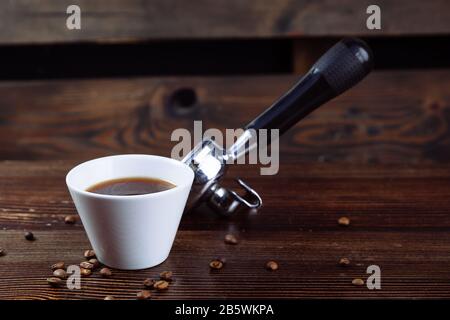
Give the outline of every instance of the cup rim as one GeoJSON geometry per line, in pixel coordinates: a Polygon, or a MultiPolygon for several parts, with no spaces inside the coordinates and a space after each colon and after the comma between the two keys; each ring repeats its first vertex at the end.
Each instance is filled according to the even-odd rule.
{"type": "Polygon", "coordinates": [[[88,197],[108,199],[118,199],[123,200],[128,199],[132,199],[151,198],[178,191],[181,187],[188,187],[191,185],[194,178],[194,173],[191,168],[187,165],[178,160],[172,158],[161,156],[156,155],[140,154],[122,154],[118,155],[114,155],[96,158],[83,162],[79,164],[74,167],[67,173],[65,181],[68,188],[76,192],[88,197]],[[122,158],[124,157],[142,157],[157,158],[166,161],[172,162],[174,165],[184,169],[188,169],[191,177],[188,181],[181,184],[176,184],[175,187],[170,189],[153,193],[144,194],[138,195],[126,195],[128,196],[99,194],[87,191],[77,187],[73,186],[73,184],[69,183],[70,178],[74,175],[75,170],[79,170],[83,166],[89,163],[103,159],[112,158],[122,158]]]}

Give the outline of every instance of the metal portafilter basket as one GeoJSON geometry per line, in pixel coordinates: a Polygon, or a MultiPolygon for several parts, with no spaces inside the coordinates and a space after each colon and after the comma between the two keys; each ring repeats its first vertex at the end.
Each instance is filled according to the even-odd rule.
{"type": "Polygon", "coordinates": [[[360,81],[371,71],[373,64],[373,57],[370,49],[362,40],[349,38],[342,40],[329,49],[293,87],[276,101],[264,112],[246,126],[243,133],[230,148],[224,149],[208,137],[198,144],[182,161],[191,167],[195,174],[194,182],[187,203],[186,211],[191,211],[204,201],[213,211],[226,216],[231,216],[241,205],[254,210],[262,205],[262,200],[258,193],[242,180],[237,178],[238,185],[243,188],[246,194],[242,196],[232,190],[220,186],[220,181],[226,171],[226,164],[238,159],[248,153],[255,145],[255,132],[261,129],[279,129],[280,136],[286,131],[317,108],[352,87],[360,81]]]}

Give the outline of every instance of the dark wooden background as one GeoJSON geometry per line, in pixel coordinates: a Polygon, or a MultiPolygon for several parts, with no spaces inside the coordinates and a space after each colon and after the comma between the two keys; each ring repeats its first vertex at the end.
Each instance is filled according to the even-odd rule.
{"type": "MultiPolygon", "coordinates": [[[[199,2],[191,5],[175,1],[97,1],[81,1],[83,31],[71,32],[64,29],[66,3],[62,1],[20,1],[0,3],[0,43],[9,50],[35,50],[40,47],[82,42],[139,44],[149,40],[213,41],[232,38],[272,40],[282,38],[291,43],[291,70],[266,74],[150,76],[78,79],[48,79],[44,69],[42,79],[0,80],[0,246],[8,253],[0,259],[0,299],[101,299],[110,293],[117,298],[134,299],[146,277],[155,277],[162,270],[173,270],[175,281],[165,293],[154,293],[154,299],[205,298],[450,298],[450,72],[446,61],[435,60],[436,68],[377,69],[358,86],[319,109],[281,138],[280,173],[276,177],[260,176],[258,166],[233,166],[226,183],[232,184],[231,177],[243,177],[263,196],[264,206],[259,212],[240,212],[232,219],[219,218],[201,207],[197,212],[184,216],[170,257],[161,266],[134,272],[114,270],[111,279],[103,279],[97,273],[82,280],[82,290],[49,287],[46,281],[53,263],[62,260],[69,264],[79,264],[85,249],[90,247],[81,223],[65,225],[64,216],[76,213],[63,179],[70,168],[81,161],[101,156],[125,153],[143,153],[169,156],[173,144],[169,136],[176,127],[192,128],[194,120],[203,120],[204,127],[233,128],[243,126],[282,94],[329,44],[344,35],[390,38],[421,42],[413,37],[440,37],[437,48],[450,39],[450,7],[446,1],[379,1],[383,14],[383,30],[372,32],[365,29],[367,1],[345,1],[337,6],[331,1],[260,1],[249,3],[238,1],[199,2]],[[380,265],[382,290],[371,290],[351,285],[354,278],[367,279],[366,267],[373,264],[380,265]],[[210,272],[208,262],[218,256],[225,257],[228,263],[218,272],[210,272]],[[236,234],[241,241],[237,246],[224,245],[223,236],[230,232],[236,234]],[[273,273],[263,269],[267,260],[276,260],[281,268],[273,273]],[[32,230],[38,239],[32,243],[23,238],[23,230],[32,230]],[[340,216],[350,217],[351,225],[343,228],[336,223],[340,216]],[[345,268],[338,266],[340,257],[349,257],[351,265],[345,268]]],[[[2,63],[19,67],[22,61],[12,59],[2,63]]],[[[397,48],[396,57],[412,54],[397,48]]],[[[64,56],[54,58],[64,69],[64,56]]],[[[159,61],[141,61],[143,65],[159,61]]]]}
{"type": "MultiPolygon", "coordinates": [[[[338,3],[328,0],[313,1],[309,0],[260,0],[249,2],[237,0],[218,0],[214,1],[202,0],[187,4],[182,0],[152,1],[128,0],[79,0],[75,2],[68,0],[16,0],[11,4],[3,1],[0,5],[0,42],[22,44],[34,43],[91,41],[96,42],[136,41],[152,39],[235,38],[276,37],[333,36],[351,35],[356,36],[367,35],[368,31],[365,27],[367,17],[366,8],[374,2],[367,0],[343,0],[338,3]],[[67,7],[72,4],[77,4],[82,8],[84,32],[74,32],[60,27],[65,25],[67,7]]],[[[415,35],[448,34],[450,17],[447,0],[428,0],[423,3],[407,0],[379,0],[376,4],[382,8],[383,30],[370,32],[370,35],[400,35],[411,34],[415,35]]]]}

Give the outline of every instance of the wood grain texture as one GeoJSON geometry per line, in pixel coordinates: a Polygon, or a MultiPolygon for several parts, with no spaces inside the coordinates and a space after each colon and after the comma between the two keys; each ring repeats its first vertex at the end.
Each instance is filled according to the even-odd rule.
{"type": "MultiPolygon", "coordinates": [[[[450,217],[447,212],[450,205],[448,197],[450,181],[450,172],[447,165],[438,166],[422,165],[345,165],[321,163],[299,165],[289,160],[281,163],[280,171],[276,177],[259,175],[259,167],[255,165],[236,165],[231,167],[225,185],[236,187],[230,177],[241,177],[256,188],[264,199],[264,206],[257,215],[249,214],[239,214],[232,220],[218,219],[204,208],[186,218],[181,226],[182,230],[192,230],[243,231],[247,229],[289,231],[328,230],[336,227],[336,222],[340,215],[350,215],[354,224],[367,231],[388,230],[392,228],[399,231],[415,231],[429,228],[447,230],[450,226],[450,217]],[[276,178],[277,188],[272,187],[276,178]],[[279,219],[282,212],[285,218],[279,219]]],[[[81,230],[81,223],[72,226],[64,223],[64,217],[74,212],[74,208],[65,184],[65,174],[78,162],[74,161],[6,161],[0,163],[0,224],[8,229],[59,230],[81,230]]]]}
{"type": "MultiPolygon", "coordinates": [[[[293,76],[252,76],[246,77],[146,78],[103,80],[83,80],[4,82],[0,83],[0,159],[85,159],[119,153],[149,153],[167,155],[176,143],[170,141],[171,132],[177,128],[193,129],[193,120],[203,120],[203,128],[237,128],[243,126],[264,110],[298,79],[293,76]],[[186,90],[196,96],[193,103],[183,107],[183,98],[178,98],[180,90],[186,90]]],[[[322,162],[355,164],[374,163],[388,164],[447,163],[450,159],[450,70],[430,71],[405,71],[375,72],[353,89],[329,103],[309,116],[283,136],[281,140],[282,159],[295,159],[296,163],[322,162]]]]}
{"type": "Polygon", "coordinates": [[[152,78],[108,80],[11,82],[0,83],[0,157],[7,160],[0,161],[0,246],[8,253],[0,259],[0,299],[100,299],[109,294],[125,299],[134,299],[146,277],[155,277],[162,270],[174,271],[175,281],[167,292],[155,294],[154,299],[199,298],[450,298],[450,189],[449,142],[450,100],[450,71],[375,72],[358,86],[314,113],[282,138],[280,172],[276,177],[260,176],[258,166],[243,165],[231,167],[225,185],[232,185],[231,177],[242,177],[263,196],[265,206],[257,213],[240,212],[232,220],[220,218],[202,208],[184,216],[169,260],[156,268],[134,272],[114,270],[112,279],[103,279],[97,274],[82,280],[82,289],[73,291],[63,288],[50,288],[45,280],[50,274],[50,265],[60,260],[77,265],[89,244],[80,221],[71,226],[64,223],[64,216],[76,213],[66,188],[64,178],[69,169],[84,159],[111,154],[133,152],[168,155],[173,144],[169,138],[173,129],[181,127],[192,128],[192,120],[203,119],[205,127],[231,128],[244,124],[263,110],[296,80],[290,76],[211,78],[152,78]],[[367,265],[380,265],[382,273],[382,290],[374,291],[352,285],[351,280],[357,277],[365,279],[367,265]],[[227,258],[225,269],[210,273],[208,262],[218,256],[227,258]],[[234,232],[241,240],[237,246],[224,245],[223,238],[227,232],[234,232]],[[181,89],[196,93],[196,101],[187,107],[181,89]],[[278,261],[281,268],[275,272],[265,271],[264,264],[271,259],[278,261]],[[351,225],[346,228],[339,227],[336,220],[343,215],[350,217],[351,225]],[[38,239],[34,243],[23,239],[23,230],[32,230],[38,239]],[[340,257],[347,257],[353,262],[349,268],[338,267],[340,257]]]}
{"type": "Polygon", "coordinates": [[[17,44],[91,41],[100,42],[128,42],[161,39],[226,38],[272,37],[336,36],[347,35],[403,35],[448,34],[450,30],[450,13],[448,0],[415,1],[407,0],[394,1],[380,0],[376,3],[382,8],[382,30],[378,31],[366,30],[366,8],[373,3],[368,0],[347,0],[338,2],[327,0],[316,1],[302,0],[289,0],[277,1],[265,0],[251,1],[229,0],[209,1],[205,0],[188,2],[179,0],[162,1],[120,0],[80,0],[76,2],[82,8],[82,29],[73,31],[66,28],[66,8],[74,2],[67,0],[17,0],[0,2],[0,43],[17,44]]]}
{"type": "Polygon", "coordinates": [[[449,166],[348,166],[328,164],[312,164],[299,167],[294,163],[285,163],[276,179],[277,188],[273,188],[274,178],[259,176],[257,172],[246,166],[234,168],[236,174],[242,174],[263,196],[265,205],[258,214],[241,213],[231,220],[219,218],[202,210],[184,216],[169,259],[155,268],[133,272],[114,270],[111,279],[101,278],[98,273],[82,280],[82,289],[71,291],[65,288],[50,288],[45,280],[50,274],[50,265],[61,260],[69,264],[77,264],[83,260],[82,252],[90,247],[81,224],[69,225],[63,223],[63,215],[75,213],[64,183],[64,175],[75,162],[69,161],[9,161],[0,163],[0,244],[8,253],[0,259],[0,299],[100,299],[111,294],[120,299],[134,299],[136,292],[142,289],[142,281],[148,277],[156,277],[163,270],[173,270],[175,280],[167,292],[154,294],[154,299],[243,298],[435,298],[450,297],[450,239],[449,166]],[[350,283],[355,277],[366,279],[366,267],[373,264],[380,265],[382,273],[382,289],[377,292],[354,286],[350,283]],[[226,257],[226,266],[218,272],[210,272],[208,262],[218,256],[226,257]],[[230,231],[238,236],[240,243],[234,247],[223,243],[223,236],[230,231]],[[277,260],[281,268],[275,272],[265,271],[264,266],[269,259],[277,260]],[[337,219],[344,214],[351,219],[351,226],[344,228],[337,225],[337,219]],[[33,230],[37,240],[31,243],[23,238],[23,229],[33,230]],[[341,268],[337,263],[342,256],[351,259],[351,267],[341,268]]]}

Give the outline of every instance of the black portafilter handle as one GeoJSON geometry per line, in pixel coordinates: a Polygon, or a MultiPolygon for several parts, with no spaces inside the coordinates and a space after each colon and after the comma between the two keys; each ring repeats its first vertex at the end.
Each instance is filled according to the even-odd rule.
{"type": "Polygon", "coordinates": [[[247,125],[245,129],[279,129],[280,135],[296,124],[300,120],[326,102],[342,93],[355,85],[360,81],[372,70],[373,64],[373,55],[366,43],[361,40],[352,38],[342,40],[336,44],[323,55],[312,67],[307,74],[300,79],[288,92],[281,97],[268,109],[247,125]]]}

